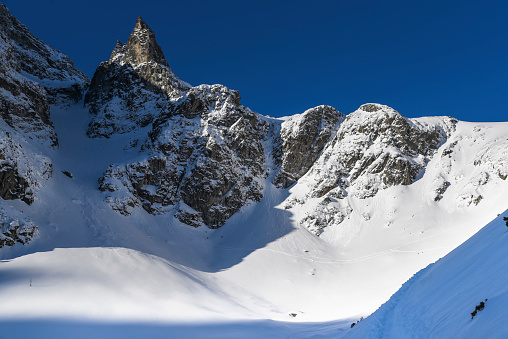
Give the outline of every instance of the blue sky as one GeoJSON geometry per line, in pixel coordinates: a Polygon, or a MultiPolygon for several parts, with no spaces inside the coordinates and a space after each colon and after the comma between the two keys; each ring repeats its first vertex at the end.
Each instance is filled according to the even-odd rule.
{"type": "Polygon", "coordinates": [[[291,115],[321,104],[331,105],[348,114],[365,102],[379,102],[395,108],[405,116],[448,115],[467,121],[508,121],[508,42],[508,1],[445,1],[376,1],[372,0],[346,1],[221,1],[136,1],[0,0],[39,38],[70,56],[76,65],[91,77],[100,62],[108,59],[117,39],[126,42],[138,15],[153,29],[171,67],[180,78],[194,85],[219,83],[240,91],[243,104],[260,113],[273,116],[291,115]]]}

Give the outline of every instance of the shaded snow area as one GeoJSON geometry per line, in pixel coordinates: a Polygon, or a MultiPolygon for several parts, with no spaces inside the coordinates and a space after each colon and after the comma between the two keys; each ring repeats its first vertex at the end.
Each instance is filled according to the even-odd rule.
{"type": "Polygon", "coordinates": [[[403,285],[401,289],[367,319],[357,324],[345,337],[351,338],[508,338],[508,327],[506,307],[508,303],[508,229],[504,217],[508,216],[507,211],[482,229],[470,239],[442,259],[417,273],[403,285]]]}
{"type": "MultiPolygon", "coordinates": [[[[447,257],[416,275],[391,300],[386,302],[411,276],[456,248],[507,208],[503,195],[508,189],[506,177],[507,123],[477,124],[460,122],[434,153],[428,156],[426,166],[413,184],[384,187],[368,198],[351,195],[336,199],[312,196],[312,185],[325,170],[312,169],[288,189],[276,188],[272,182],[276,173],[272,170],[263,182],[263,196],[260,201],[241,207],[221,228],[193,227],[180,223],[172,214],[153,215],[140,208],[133,208],[131,215],[125,216],[111,209],[99,187],[98,180],[112,163],[141,162],[150,155],[141,149],[141,143],[125,149],[131,139],[142,139],[148,131],[141,129],[128,134],[116,134],[107,139],[88,139],[86,132],[91,116],[80,103],[66,111],[54,108],[51,115],[59,138],[59,148],[41,150],[41,154],[51,159],[53,175],[40,186],[31,206],[19,200],[2,200],[2,211],[16,210],[18,220],[32,226],[37,235],[26,245],[0,247],[0,338],[335,338],[346,335],[363,337],[452,337],[482,333],[506,334],[500,305],[506,305],[505,294],[506,276],[503,270],[508,229],[497,219],[447,257]],[[316,235],[300,222],[310,211],[326,218],[332,207],[345,212],[340,222],[331,222],[316,235]],[[472,321],[470,314],[483,299],[489,299],[472,321]],[[350,325],[361,318],[367,318],[352,329],[350,325]],[[367,319],[384,302],[383,308],[367,319]]],[[[429,121],[422,119],[413,123],[424,125],[429,121]]],[[[267,159],[270,141],[265,139],[267,159]]]]}

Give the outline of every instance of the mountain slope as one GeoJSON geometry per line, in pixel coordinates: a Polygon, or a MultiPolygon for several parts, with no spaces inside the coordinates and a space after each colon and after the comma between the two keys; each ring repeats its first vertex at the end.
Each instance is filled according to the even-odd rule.
{"type": "Polygon", "coordinates": [[[0,56],[2,60],[0,76],[0,104],[2,120],[11,127],[23,133],[30,133],[32,137],[49,138],[53,144],[57,143],[50,117],[50,104],[67,105],[78,102],[88,86],[89,80],[83,73],[75,68],[71,60],[64,54],[55,50],[37,38],[9,12],[5,5],[0,3],[0,56]]]}
{"type": "MultiPolygon", "coordinates": [[[[434,156],[422,178],[412,185],[390,187],[367,199],[355,201],[355,211],[338,226],[330,226],[318,237],[295,222],[296,212],[283,208],[283,203],[293,192],[276,188],[271,182],[275,173],[265,179],[263,199],[258,203],[243,207],[219,229],[213,230],[204,227],[192,228],[176,222],[170,223],[166,215],[152,215],[136,208],[129,217],[116,213],[104,204],[101,192],[97,190],[96,178],[109,161],[121,162],[136,155],[136,150],[121,152],[125,139],[88,139],[85,133],[88,117],[82,109],[76,108],[70,112],[57,112],[54,116],[62,145],[53,157],[55,174],[40,192],[41,198],[23,209],[39,226],[40,235],[26,248],[3,249],[2,258],[15,258],[24,253],[51,251],[56,247],[69,249],[58,250],[51,255],[61,256],[65,267],[72,267],[74,260],[90,260],[71,248],[94,247],[125,247],[158,256],[146,260],[164,261],[189,273],[175,280],[175,286],[160,292],[171,303],[174,297],[169,291],[197,282],[215,288],[205,293],[223,295],[224,301],[203,302],[185,312],[180,308],[166,307],[157,299],[133,299],[133,305],[149,303],[155,309],[163,309],[164,322],[183,315],[189,321],[205,321],[211,315],[204,311],[217,304],[230,305],[216,311],[215,316],[231,320],[232,313],[244,320],[321,321],[344,319],[348,322],[370,313],[396,291],[400,285],[416,271],[447,253],[478,230],[478,222],[488,221],[505,203],[499,197],[506,182],[498,177],[479,187],[485,198],[477,205],[457,207],[459,185],[445,192],[441,201],[434,201],[434,194],[427,189],[436,174],[431,168],[442,171],[440,156],[434,156]],[[371,210],[371,220],[365,220],[361,214],[368,203],[371,210]],[[225,299],[234,299],[245,311],[238,311],[225,299]],[[62,168],[73,172],[72,180],[61,173],[62,168]],[[394,206],[407,206],[393,214],[394,206]],[[289,313],[297,314],[296,318],[289,317],[289,313]],[[427,203],[421,204],[423,197],[427,203]]],[[[62,299],[60,290],[73,288],[75,279],[81,279],[79,266],[67,272],[77,278],[54,282],[53,288],[27,302],[17,302],[19,293],[10,293],[4,296],[9,305],[16,304],[17,314],[44,312],[45,304],[39,297],[62,299]]],[[[26,288],[30,276],[38,277],[37,268],[29,263],[39,255],[35,254],[22,264],[16,259],[1,264],[0,271],[14,275],[8,291],[26,288]]],[[[103,317],[94,308],[76,309],[70,304],[57,313],[44,313],[53,320],[89,318],[94,321],[103,317]]],[[[104,292],[113,288],[107,275],[93,275],[73,291],[79,296],[98,284],[104,292]]],[[[119,299],[109,299],[110,305],[126,311],[110,312],[112,322],[139,317],[134,305],[131,310],[124,308],[125,295],[118,295],[119,299]]],[[[478,149],[506,132],[503,125],[489,124],[489,138],[478,145],[478,149]]],[[[120,279],[127,289],[141,291],[149,287],[138,280],[120,279]]],[[[463,158],[455,155],[452,163],[473,162],[476,152],[465,152],[463,158]]],[[[472,165],[467,171],[457,168],[463,175],[464,184],[479,170],[472,165]]],[[[122,270],[123,265],[98,261],[93,265],[122,270]]],[[[458,123],[457,132],[464,133],[477,124],[458,123]]],[[[462,147],[462,141],[473,141],[465,138],[454,147],[462,147]]],[[[47,256],[48,266],[55,260],[47,256]]],[[[41,276],[43,280],[51,278],[50,274],[41,276]]],[[[438,152],[448,149],[445,143],[438,152]]]]}
{"type": "Polygon", "coordinates": [[[502,217],[508,214],[505,212],[456,249],[437,262],[419,272],[409,280],[384,304],[376,312],[353,328],[345,337],[362,338],[392,338],[443,337],[466,338],[481,336],[500,338],[508,336],[505,308],[508,302],[508,274],[506,270],[508,254],[508,230],[502,217]],[[476,313],[472,319],[472,314],[482,301],[485,307],[476,313]]]}
{"type": "Polygon", "coordinates": [[[0,247],[28,243],[38,234],[37,227],[21,210],[9,205],[4,201],[20,199],[27,204],[33,203],[38,190],[43,187],[52,174],[52,163],[48,153],[59,144],[50,115],[51,105],[71,106],[80,100],[90,81],[81,71],[76,69],[70,59],[62,53],[53,49],[38,39],[10,13],[4,5],[0,3],[0,88],[0,247]]]}

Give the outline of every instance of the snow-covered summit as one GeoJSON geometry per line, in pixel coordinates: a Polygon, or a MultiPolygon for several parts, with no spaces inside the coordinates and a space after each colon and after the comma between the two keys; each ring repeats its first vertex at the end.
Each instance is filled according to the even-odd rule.
{"type": "Polygon", "coordinates": [[[314,204],[308,201],[313,201],[317,204],[301,218],[300,222],[318,235],[324,227],[339,224],[353,212],[351,198],[365,199],[374,196],[381,190],[400,185],[411,185],[422,176],[426,166],[437,150],[454,131],[456,120],[446,117],[420,120],[404,118],[399,112],[387,106],[378,104],[365,104],[354,112],[350,113],[336,129],[320,155],[312,165],[306,175],[302,177],[293,190],[296,194],[287,201],[286,209],[305,204],[308,208],[314,204]]]}

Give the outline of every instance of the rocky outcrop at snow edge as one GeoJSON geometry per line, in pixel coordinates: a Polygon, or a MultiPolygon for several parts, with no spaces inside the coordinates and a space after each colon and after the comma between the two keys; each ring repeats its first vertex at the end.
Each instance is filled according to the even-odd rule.
{"type": "Polygon", "coordinates": [[[0,248],[7,246],[12,246],[16,244],[20,244],[24,245],[30,243],[32,239],[38,235],[38,228],[33,221],[21,212],[9,206],[2,201],[0,201],[0,248]]]}
{"type": "Polygon", "coordinates": [[[453,132],[456,120],[448,117],[437,118],[430,122],[419,119],[408,119],[403,117],[395,110],[387,106],[376,104],[365,104],[347,117],[323,151],[321,156],[313,165],[301,184],[307,186],[303,195],[290,197],[285,205],[286,210],[296,208],[313,199],[314,205],[300,220],[300,224],[308,228],[318,236],[326,226],[339,224],[353,211],[349,199],[365,199],[375,196],[378,191],[397,185],[409,185],[422,176],[426,166],[436,151],[453,132]]]}
{"type": "Polygon", "coordinates": [[[274,162],[281,167],[273,181],[276,186],[282,188],[286,188],[292,185],[308,171],[318,158],[325,144],[328,142],[338,126],[344,121],[345,116],[332,107],[323,105],[310,109],[303,113],[292,116],[282,123],[280,127],[280,141],[275,139],[274,146],[274,162]]]}
{"type": "Polygon", "coordinates": [[[170,104],[167,113],[159,115],[153,124],[148,137],[143,146],[147,155],[145,160],[134,163],[110,166],[101,180],[100,190],[109,192],[108,200],[113,208],[126,215],[130,214],[131,207],[141,206],[150,213],[155,214],[174,212],[177,219],[192,226],[199,226],[203,223],[213,228],[222,226],[225,221],[249,201],[259,201],[264,187],[264,178],[268,175],[263,141],[270,127],[260,116],[239,104],[240,97],[237,92],[220,85],[202,85],[189,90],[185,97],[170,104]]]}

